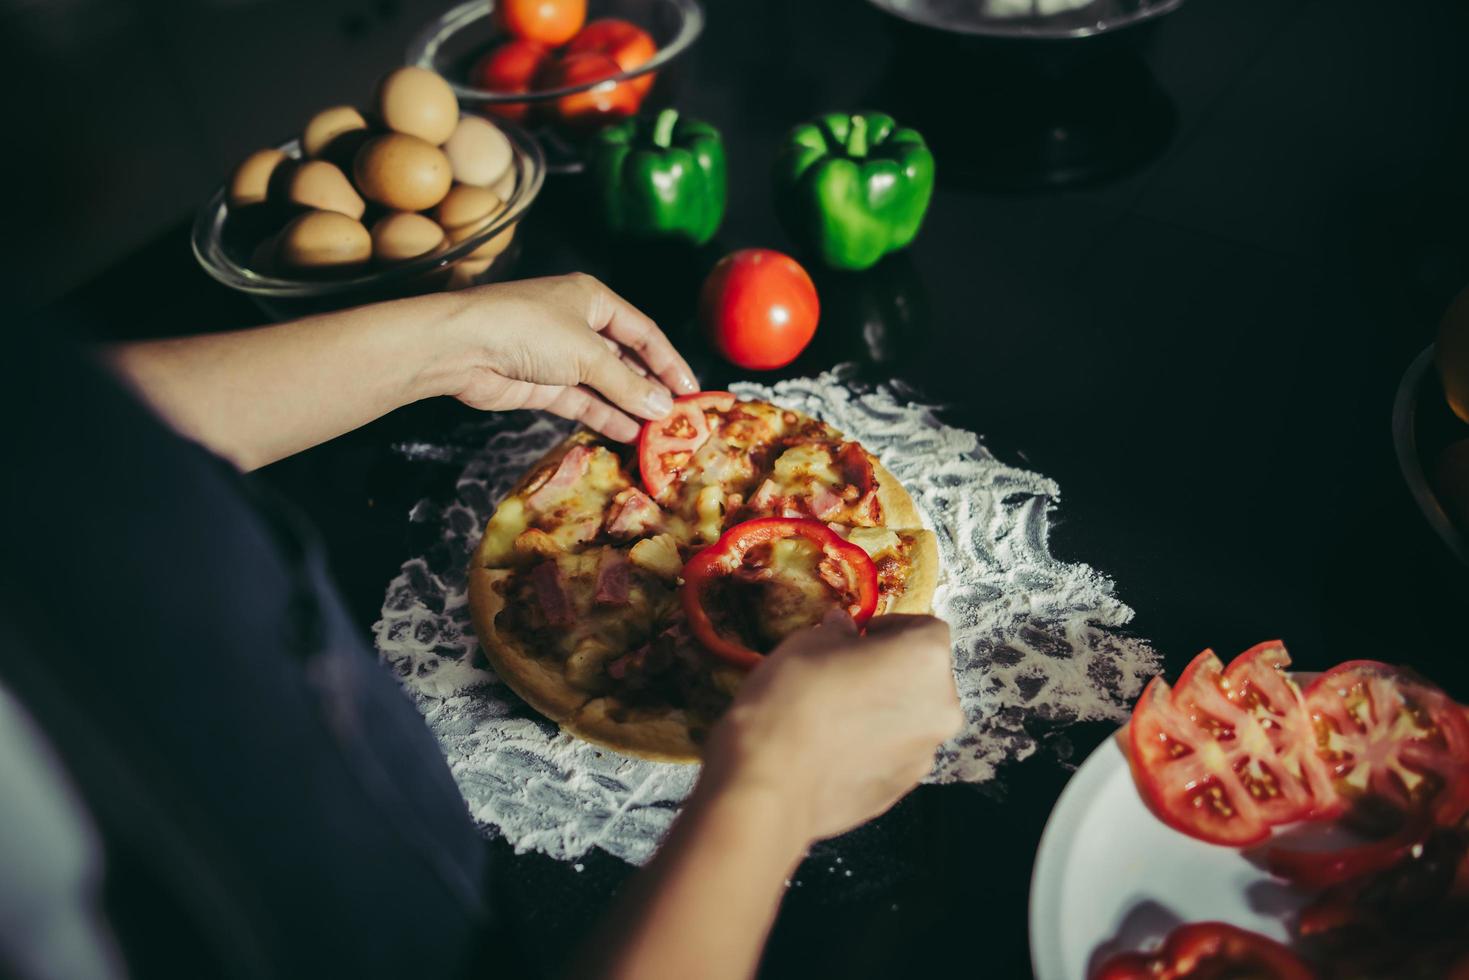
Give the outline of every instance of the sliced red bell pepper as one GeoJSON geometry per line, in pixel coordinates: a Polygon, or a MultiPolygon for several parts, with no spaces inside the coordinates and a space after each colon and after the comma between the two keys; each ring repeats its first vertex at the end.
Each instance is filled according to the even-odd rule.
{"type": "Polygon", "coordinates": [[[709,652],[735,665],[747,668],[758,666],[764,655],[718,629],[704,604],[704,594],[711,582],[734,574],[745,564],[751,550],[760,545],[790,538],[803,538],[820,546],[828,568],[841,574],[841,589],[835,589],[844,607],[858,625],[865,623],[875,611],[878,595],[878,580],[875,565],[864,549],[843,539],[823,523],[812,519],[771,517],[743,522],[728,529],[716,543],[693,556],[684,567],[681,600],[691,632],[709,652]]]}

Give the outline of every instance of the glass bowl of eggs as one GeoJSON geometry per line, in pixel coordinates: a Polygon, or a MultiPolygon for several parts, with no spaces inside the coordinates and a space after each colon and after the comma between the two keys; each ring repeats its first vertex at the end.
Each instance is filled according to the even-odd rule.
{"type": "Polygon", "coordinates": [[[215,280],[251,296],[272,318],[282,319],[425,292],[460,288],[505,277],[516,259],[518,225],[540,191],[547,167],[539,143],[514,123],[462,112],[451,88],[437,74],[412,66],[391,71],[380,83],[368,112],[347,105],[324,109],[309,120],[298,138],[248,155],[202,207],[193,225],[192,246],[198,262],[215,280]]]}
{"type": "Polygon", "coordinates": [[[462,104],[491,118],[528,126],[545,149],[552,172],[573,172],[582,168],[577,144],[583,136],[601,126],[638,113],[646,104],[669,102],[668,67],[693,45],[704,29],[704,12],[698,0],[470,0],[453,7],[425,27],[407,50],[406,63],[434,71],[446,79],[462,104]]]}

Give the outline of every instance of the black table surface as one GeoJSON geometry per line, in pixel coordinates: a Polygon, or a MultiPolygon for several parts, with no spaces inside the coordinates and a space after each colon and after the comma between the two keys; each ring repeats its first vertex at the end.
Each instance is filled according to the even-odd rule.
{"type": "MultiPolygon", "coordinates": [[[[1431,533],[1408,495],[1394,458],[1388,423],[1395,384],[1469,271],[1469,6],[1420,0],[1190,0],[1146,37],[1140,61],[1117,61],[1166,95],[1121,143],[1162,143],[1150,160],[1079,186],[1003,190],[986,174],[996,118],[1013,118],[1021,93],[997,70],[1011,50],[935,45],[857,0],[712,2],[704,38],[669,80],[681,108],[721,126],[731,154],[731,212],[717,243],[693,257],[611,249],[581,219],[573,180],[552,177],[525,225],[518,276],[586,269],[652,311],[713,385],[732,380],[692,331],[692,303],[704,270],[725,250],[756,245],[788,249],[768,200],[768,162],[784,129],[815,112],[873,107],[923,119],[938,150],[939,189],[916,245],[865,277],[821,277],[825,317],[817,345],[788,374],[856,359],[865,378],[902,377],[1003,458],[1056,478],[1064,493],[1050,544],[1055,555],[1103,570],[1138,615],[1129,628],[1157,645],[1171,673],[1205,645],[1228,655],[1264,638],[1282,637],[1304,669],[1359,657],[1409,662],[1469,698],[1469,573],[1431,533]],[[889,308],[875,350],[862,336],[863,300],[889,308]]],[[[1043,750],[984,786],[923,787],[874,824],[818,848],[800,870],[782,908],[765,961],[766,975],[907,976],[941,965],[968,964],[961,975],[1021,977],[1029,972],[1025,919],[1030,871],[1042,825],[1072,769],[1108,732],[1094,726],[1041,731],[1043,750]]],[[[364,632],[378,616],[385,586],[409,551],[407,512],[416,499],[451,495],[457,467],[405,461],[390,444],[440,434],[472,413],[444,401],[412,406],[263,473],[322,527],[336,574],[364,632]]],[[[104,318],[119,337],[259,323],[260,313],[193,266],[182,228],[65,299],[63,306],[104,318]]],[[[603,906],[630,868],[597,851],[575,866],[499,845],[506,909],[529,950],[548,970],[603,906]]],[[[1114,107],[1120,118],[1148,101],[1128,95],[1114,107]]]]}

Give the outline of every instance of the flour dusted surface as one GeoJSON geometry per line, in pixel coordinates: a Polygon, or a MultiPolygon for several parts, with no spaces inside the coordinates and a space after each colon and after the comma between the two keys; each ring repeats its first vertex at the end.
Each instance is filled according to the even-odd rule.
{"type": "MultiPolygon", "coordinates": [[[[1133,612],[1115,597],[1111,582],[1084,564],[1058,562],[1048,552],[1049,510],[1060,496],[1056,483],[1038,474],[1004,465],[987,452],[973,433],[941,424],[928,406],[913,403],[891,387],[855,391],[834,371],[820,377],[733,388],[742,397],[767,399],[826,420],[866,447],[902,482],[937,535],[944,569],[934,608],[953,628],[956,680],[967,719],[965,731],[941,750],[929,782],[981,782],[994,778],[1000,762],[1026,758],[1037,746],[1025,723],[1125,719],[1128,704],[1158,665],[1146,643],[1119,632],[1133,612]]],[[[439,527],[438,542],[425,555],[408,560],[388,588],[381,620],[373,627],[380,655],[398,674],[438,738],[474,819],[489,832],[500,832],[518,850],[538,850],[563,860],[575,860],[595,846],[634,863],[645,862],[692,786],[697,767],[646,762],[573,739],[536,714],[494,676],[478,648],[468,614],[465,569],[494,506],[532,463],[570,432],[566,423],[520,413],[488,420],[488,442],[460,474],[454,501],[444,508],[421,502],[411,519],[439,527]]],[[[402,447],[415,458],[437,458],[433,446],[402,447]]]]}

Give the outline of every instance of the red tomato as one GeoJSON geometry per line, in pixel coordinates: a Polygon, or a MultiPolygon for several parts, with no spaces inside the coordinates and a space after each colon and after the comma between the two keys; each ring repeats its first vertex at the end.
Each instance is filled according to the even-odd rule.
{"type": "Polygon", "coordinates": [[[744,249],[728,255],[717,264],[703,285],[700,300],[701,317],[715,347],[726,358],[743,369],[764,370],[782,367],[794,360],[813,338],[819,318],[819,298],[811,278],[795,260],[782,253],[767,249],[744,249]]]}
{"type": "Polygon", "coordinates": [[[750,668],[760,665],[764,654],[747,647],[743,639],[717,626],[704,604],[705,593],[714,582],[739,581],[739,574],[756,548],[782,539],[803,538],[821,548],[820,577],[840,603],[860,626],[874,613],[878,596],[878,579],[875,564],[863,548],[844,539],[825,524],[815,519],[770,517],[746,521],[729,528],[717,542],[690,558],[683,570],[680,597],[690,631],[708,651],[736,666],[750,668]]]}
{"type": "MultiPolygon", "coordinates": [[[[654,57],[658,49],[650,34],[628,21],[615,18],[602,18],[589,23],[570,41],[565,54],[598,53],[611,57],[624,73],[636,70],[654,57]]],[[[645,96],[653,84],[655,73],[649,73],[628,82],[641,96],[645,96]]]]}
{"type": "Polygon", "coordinates": [[[564,44],[577,34],[585,22],[587,10],[587,0],[496,0],[495,17],[497,24],[504,30],[515,37],[535,41],[554,47],[564,44]]]}
{"type": "MultiPolygon", "coordinates": [[[[493,92],[522,93],[530,91],[534,78],[544,67],[553,52],[540,42],[522,39],[514,39],[503,44],[481,57],[471,69],[470,82],[475,88],[493,92]]],[[[485,111],[514,121],[522,121],[530,109],[528,102],[490,104],[483,107],[485,111]]]]}
{"type": "Polygon", "coordinates": [[[1286,671],[1292,662],[1281,641],[1267,641],[1246,651],[1231,662],[1223,677],[1230,699],[1254,716],[1269,739],[1285,770],[1297,776],[1311,801],[1308,816],[1314,820],[1339,816],[1345,805],[1332,780],[1330,768],[1316,751],[1315,728],[1302,692],[1286,671]]]}
{"type": "Polygon", "coordinates": [[[1258,980],[1312,980],[1319,974],[1286,946],[1264,936],[1221,922],[1202,922],[1179,926],[1168,936],[1160,950],[1152,954],[1132,953],[1122,954],[1106,961],[1093,976],[1093,980],[1223,980],[1227,978],[1258,980]]]}
{"type": "Polygon", "coordinates": [[[1348,848],[1326,851],[1271,847],[1265,858],[1270,872],[1302,888],[1314,889],[1325,888],[1384,871],[1406,860],[1431,832],[1428,822],[1420,819],[1408,820],[1398,832],[1388,837],[1348,848]]]}
{"type": "Polygon", "coordinates": [[[1291,661],[1282,643],[1274,641],[1258,645],[1235,659],[1227,671],[1212,651],[1205,650],[1190,663],[1171,690],[1160,679],[1153,682],[1135,710],[1130,732],[1132,759],[1141,794],[1165,822],[1186,833],[1211,842],[1238,846],[1264,839],[1271,826],[1337,814],[1341,805],[1327,766],[1316,754],[1315,732],[1302,695],[1285,671],[1291,661]]]}
{"type": "Polygon", "coordinates": [[[1469,790],[1469,724],[1463,710],[1440,690],[1389,665],[1373,661],[1349,661],[1323,674],[1306,690],[1305,698],[1317,725],[1319,752],[1327,763],[1342,794],[1353,796],[1372,795],[1408,812],[1430,812],[1444,825],[1463,817],[1469,790]]]}
{"type": "Polygon", "coordinates": [[[710,427],[704,411],[725,411],[735,403],[735,396],[727,392],[703,392],[677,398],[672,411],[666,418],[645,422],[639,436],[638,449],[640,476],[647,493],[656,499],[677,477],[698,449],[710,436],[710,427]]]}
{"type": "MultiPolygon", "coordinates": [[[[574,129],[594,129],[606,123],[635,115],[641,103],[641,94],[629,83],[608,83],[556,98],[553,108],[560,122],[574,129]]],[[[570,55],[548,63],[536,79],[535,87],[542,90],[563,88],[611,78],[622,72],[618,65],[610,56],[590,52],[570,55]]]]}

